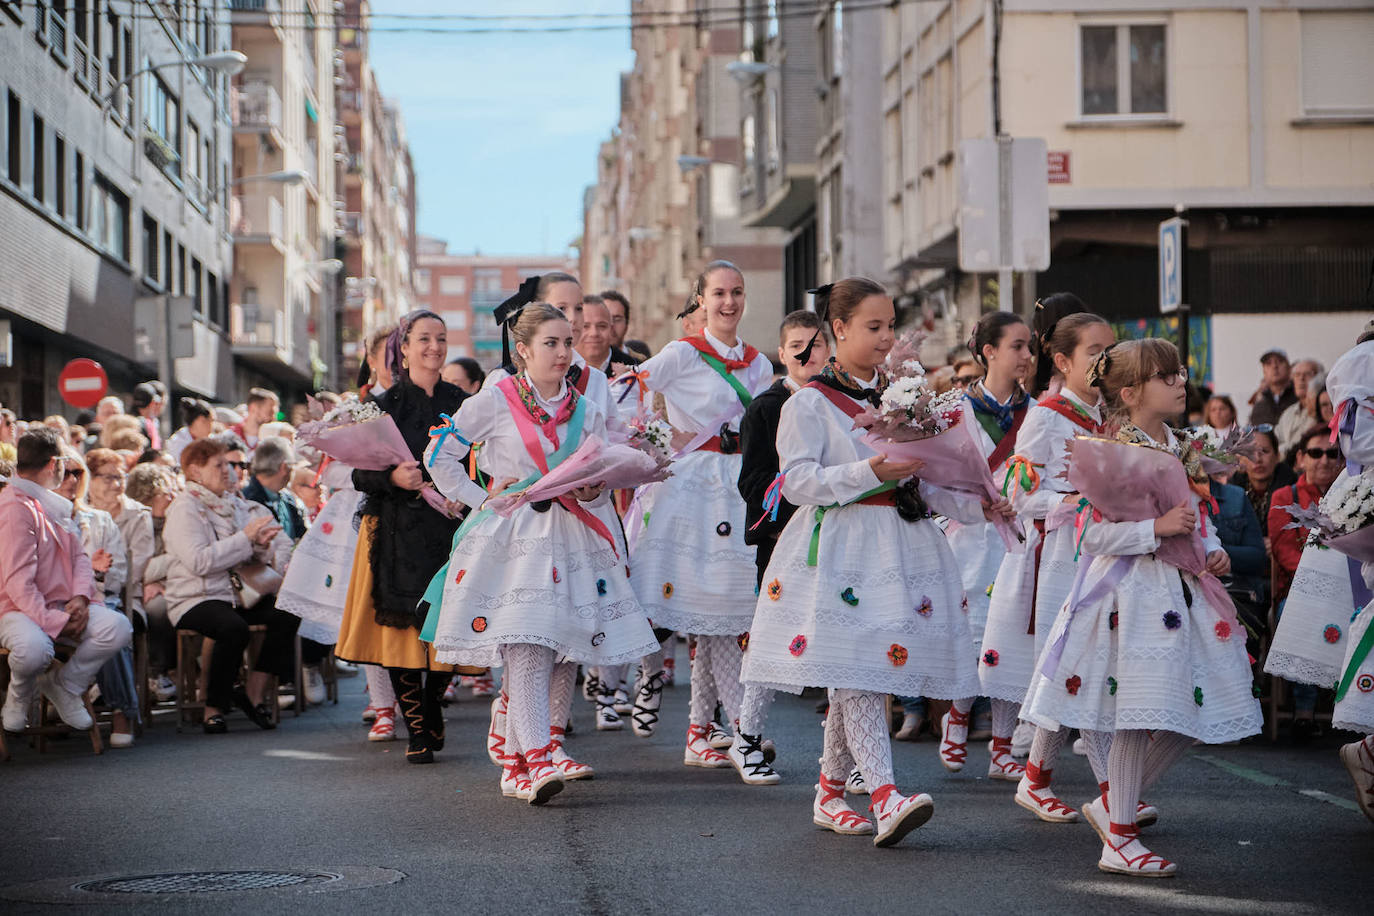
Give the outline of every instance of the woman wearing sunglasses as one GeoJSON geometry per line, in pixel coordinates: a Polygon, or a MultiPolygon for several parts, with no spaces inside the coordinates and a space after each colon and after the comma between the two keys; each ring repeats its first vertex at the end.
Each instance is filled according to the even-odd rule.
{"type": "Polygon", "coordinates": [[[1292,737],[1299,743],[1315,734],[1314,712],[1318,685],[1328,686],[1336,681],[1346,645],[1344,630],[1351,615],[1341,609],[1357,610],[1344,555],[1315,546],[1307,547],[1308,529],[1286,527],[1292,520],[1287,508],[1296,504],[1305,508],[1316,504],[1346,468],[1342,453],[1325,426],[1313,426],[1304,433],[1297,449],[1296,468],[1300,475],[1296,484],[1274,491],[1267,520],[1281,618],[1264,669],[1292,682],[1295,718],[1292,737]]]}

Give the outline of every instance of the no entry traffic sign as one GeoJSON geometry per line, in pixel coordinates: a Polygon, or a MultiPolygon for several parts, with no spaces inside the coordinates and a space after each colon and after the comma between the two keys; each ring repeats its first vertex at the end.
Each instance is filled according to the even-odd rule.
{"type": "Polygon", "coordinates": [[[79,358],[70,361],[64,368],[59,376],[58,383],[59,392],[64,401],[74,407],[83,409],[94,408],[107,391],[108,379],[103,367],[96,361],[86,358],[79,358]]]}

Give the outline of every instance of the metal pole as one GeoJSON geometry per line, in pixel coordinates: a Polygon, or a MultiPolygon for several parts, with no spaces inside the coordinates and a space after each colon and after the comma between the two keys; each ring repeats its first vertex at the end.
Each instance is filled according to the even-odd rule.
{"type": "Polygon", "coordinates": [[[998,309],[1004,311],[1013,311],[1013,283],[1012,254],[1013,238],[1011,205],[1012,183],[1012,138],[1001,134],[997,138],[999,194],[999,239],[998,243],[999,261],[998,282],[998,309]]]}
{"type": "MultiPolygon", "coordinates": [[[[1181,272],[1180,295],[1180,304],[1176,314],[1179,323],[1178,344],[1183,367],[1190,372],[1191,379],[1190,354],[1191,272],[1187,263],[1189,224],[1185,219],[1180,226],[1179,241],[1179,263],[1181,272]]],[[[1187,425],[1187,409],[1185,405],[1184,415],[1180,421],[1187,425]]]]}

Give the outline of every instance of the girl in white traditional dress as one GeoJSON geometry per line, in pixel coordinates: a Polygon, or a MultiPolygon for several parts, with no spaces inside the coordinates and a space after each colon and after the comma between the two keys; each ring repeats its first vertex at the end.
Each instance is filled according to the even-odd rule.
{"type": "MultiPolygon", "coordinates": [[[[1374,636],[1371,631],[1374,620],[1374,602],[1369,602],[1351,623],[1337,686],[1337,698],[1333,712],[1333,726],[1365,735],[1363,739],[1343,746],[1338,753],[1354,784],[1358,804],[1365,815],[1374,822],[1374,650],[1374,636]]],[[[1367,327],[1356,346],[1338,359],[1328,376],[1328,392],[1336,409],[1340,445],[1349,462],[1360,467],[1365,476],[1374,475],[1374,331],[1367,327]]],[[[1362,564],[1360,573],[1367,589],[1374,588],[1374,564],[1362,564]]]]}
{"type": "MultiPolygon", "coordinates": [[[[730,767],[730,759],[708,743],[716,703],[719,699],[730,722],[738,719],[745,696],[739,679],[743,638],[753,618],[756,573],[753,547],[744,544],[745,505],[736,486],[741,468],[738,425],[747,404],[773,382],[770,359],[738,338],[737,329],[746,305],[743,274],[727,261],[714,261],[699,276],[695,292],[707,319],[703,333],[674,341],[639,367],[648,389],[664,394],[668,420],[684,439],[685,455],[674,462],[672,478],[638,490],[628,514],[635,517],[627,525],[636,591],[654,625],[695,635],[689,721],[684,764],[709,768],[730,767]]],[[[750,694],[750,703],[763,706],[768,695],[761,690],[750,694]]],[[[748,750],[751,766],[763,750],[748,750]]]]}
{"type": "MultiPolygon", "coordinates": [[[[1073,505],[1079,499],[1063,476],[1068,466],[1067,444],[1075,435],[1100,434],[1102,418],[1101,394],[1087,382],[1087,372],[1100,353],[1116,341],[1104,318],[1081,311],[1060,318],[1046,328],[1040,340],[1037,374],[1041,383],[1059,381],[1058,391],[1043,394],[1028,412],[1016,444],[1017,483],[1013,501],[1026,537],[1024,552],[1007,554],[1001,564],[992,590],[979,667],[983,691],[994,702],[1023,703],[1045,637],[1072,585],[1077,566],[1072,524],[1062,524],[1065,504],[1073,505]],[[1030,487],[1023,486],[1022,475],[1029,479],[1030,487]],[[1053,526],[1048,522],[1058,508],[1053,526]]],[[[1056,797],[1051,788],[1052,773],[1069,730],[1036,730],[1026,768],[1017,786],[1016,802],[1048,822],[1077,822],[1079,814],[1056,797]]],[[[1103,740],[1085,741],[1094,755],[1094,767],[1102,766],[1099,782],[1104,780],[1109,734],[1103,740]]],[[[1105,549],[1116,549],[1104,540],[1105,549]]]]}
{"type": "MultiPolygon", "coordinates": [[[[550,687],[556,663],[617,664],[655,652],[658,645],[630,585],[624,545],[596,509],[609,501],[600,487],[585,487],[547,504],[522,504],[508,519],[494,513],[474,511],[459,533],[447,571],[433,641],[439,660],[470,666],[505,666],[504,684],[508,698],[502,792],[540,805],[562,789],[564,774],[553,758],[558,745],[551,736],[550,687]]],[[[523,372],[484,389],[463,404],[449,426],[437,431],[425,457],[440,492],[479,510],[489,493],[470,479],[465,459],[471,442],[483,441],[484,463],[500,481],[535,480],[573,451],[586,436],[605,437],[606,418],[597,404],[578,394],[565,377],[572,353],[572,327],[556,309],[541,303],[526,306],[514,321],[517,361],[523,372]]]]}
{"type": "MultiPolygon", "coordinates": [[[[1034,403],[1018,381],[1029,371],[1032,357],[1030,328],[1014,312],[991,312],[979,319],[969,342],[969,349],[984,369],[985,377],[967,388],[963,404],[963,422],[969,426],[989,464],[995,482],[1015,496],[1009,485],[1032,470],[1015,465],[1016,441],[1034,403]]],[[[946,530],[950,546],[961,568],[973,657],[977,660],[981,654],[992,586],[1007,550],[997,528],[984,520],[968,526],[951,520],[946,530]]],[[[992,722],[988,778],[1017,782],[1025,769],[1011,757],[1011,741],[1020,704],[995,696],[991,700],[992,722]]],[[[958,698],[943,719],[939,753],[942,764],[950,771],[961,771],[966,760],[969,716],[976,697],[958,698]]],[[[1016,512],[1009,506],[1006,514],[1013,519],[1016,512]]]]}
{"type": "MultiPolygon", "coordinates": [[[[1106,872],[1157,878],[1174,874],[1177,866],[1142,845],[1136,815],[1140,792],[1155,782],[1196,741],[1224,743],[1258,733],[1263,719],[1253,694],[1245,642],[1223,589],[1211,578],[1228,573],[1230,564],[1212,526],[1200,529],[1207,562],[1201,580],[1154,556],[1164,538],[1191,534],[1202,522],[1193,496],[1156,519],[1131,522],[1088,521],[1082,533],[1083,549],[1094,556],[1090,567],[1080,568],[1082,599],[1072,594],[1052,627],[1025,702],[1024,717],[1049,730],[1069,726],[1114,733],[1107,761],[1108,789],[1083,807],[1084,814],[1104,842],[1098,866],[1106,872]]],[[[1100,354],[1088,377],[1102,389],[1109,407],[1128,416],[1117,436],[1121,441],[1170,452],[1184,459],[1191,481],[1206,478],[1192,449],[1182,450],[1165,420],[1182,414],[1186,405],[1186,374],[1173,343],[1156,338],[1118,344],[1100,354]]]]}
{"type": "Polygon", "coordinates": [[[747,685],[798,693],[807,686],[831,687],[819,783],[813,805],[813,822],[841,834],[874,834],[874,825],[844,802],[845,782],[856,762],[869,789],[877,821],[874,845],[889,846],[930,818],[934,806],[929,794],[903,795],[895,787],[886,703],[888,693],[955,700],[978,693],[959,569],[943,531],[929,518],[936,512],[969,525],[985,518],[981,502],[913,479],[922,462],[892,461],[863,442],[863,431],[854,429],[854,416],[878,398],[887,381],[879,368],[894,343],[894,307],[882,284],[852,277],[828,289],[830,324],[836,338],[836,354],[822,374],[790,398],[782,410],[777,438],[782,496],[799,508],[778,539],[756,608],[743,675],[747,685]]]}

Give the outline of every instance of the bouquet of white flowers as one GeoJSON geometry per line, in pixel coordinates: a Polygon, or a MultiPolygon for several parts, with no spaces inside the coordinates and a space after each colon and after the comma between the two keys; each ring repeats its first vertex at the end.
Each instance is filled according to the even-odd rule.
{"type": "Polygon", "coordinates": [[[648,416],[638,415],[627,423],[629,429],[628,444],[661,460],[665,468],[670,461],[673,453],[672,444],[673,428],[660,414],[656,413],[648,416]]]}
{"type": "Polygon", "coordinates": [[[962,418],[962,392],[953,389],[940,395],[930,384],[918,357],[920,342],[926,336],[918,331],[902,336],[888,354],[885,367],[889,377],[889,383],[880,396],[879,407],[864,411],[856,419],[856,425],[866,427],[871,434],[882,439],[900,442],[913,441],[937,436],[959,423],[962,418]]]}
{"type": "Polygon", "coordinates": [[[1284,507],[1294,519],[1287,528],[1308,528],[1310,540],[1337,550],[1363,563],[1374,562],[1374,468],[1358,475],[1341,475],[1317,504],[1304,509],[1296,504],[1284,507]]]}

